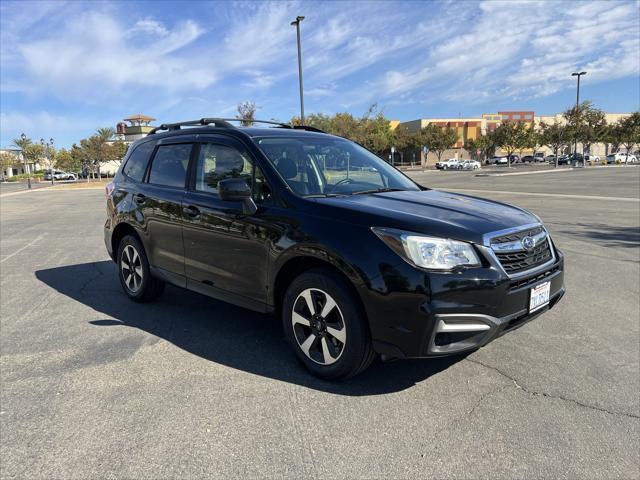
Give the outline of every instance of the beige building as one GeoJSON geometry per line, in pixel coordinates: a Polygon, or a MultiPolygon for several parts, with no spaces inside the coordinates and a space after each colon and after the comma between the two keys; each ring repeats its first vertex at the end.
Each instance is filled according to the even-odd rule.
{"type": "MultiPolygon", "coordinates": [[[[151,123],[157,119],[140,113],[123,119],[124,120],[116,125],[116,134],[115,139],[120,140],[127,144],[131,143],[138,139],[146,137],[154,127],[151,123]]],[[[105,162],[101,166],[101,171],[110,175],[114,175],[120,166],[120,161],[105,162]]]]}
{"type": "MultiPolygon", "coordinates": [[[[537,128],[541,122],[550,123],[558,122],[565,123],[564,116],[560,113],[548,116],[536,116],[534,111],[500,111],[496,113],[486,113],[478,117],[456,118],[425,118],[402,122],[395,120],[390,122],[390,128],[405,128],[410,132],[415,132],[431,124],[455,129],[458,134],[458,141],[452,149],[444,152],[441,158],[470,158],[472,152],[468,152],[463,148],[466,140],[475,139],[492,131],[503,122],[525,122],[537,128]]],[[[411,158],[416,158],[415,163],[424,166],[433,166],[438,158],[433,152],[429,152],[427,156],[422,152],[403,152],[404,164],[410,163],[411,158]]],[[[608,154],[608,145],[600,143],[591,145],[590,150],[592,155],[604,156],[608,154]]],[[[606,123],[611,124],[630,115],[629,113],[605,113],[606,123]]],[[[535,151],[542,151],[546,155],[553,153],[548,147],[540,147],[535,151]]],[[[533,150],[522,150],[523,155],[532,154],[533,150]]],[[[578,142],[578,151],[582,152],[582,145],[578,142]]],[[[497,154],[503,153],[498,150],[497,154]]]]}
{"type": "Polygon", "coordinates": [[[0,171],[0,181],[4,181],[16,175],[27,173],[31,173],[42,168],[39,162],[30,162],[24,163],[21,150],[17,148],[5,148],[0,150],[0,155],[12,157],[16,160],[9,165],[2,165],[2,169],[0,171]]]}
{"type": "Polygon", "coordinates": [[[126,142],[129,143],[146,136],[155,127],[150,123],[156,120],[155,118],[139,113],[126,118],[121,122],[116,125],[116,134],[117,138],[126,142]]]}
{"type": "MultiPolygon", "coordinates": [[[[543,115],[535,117],[535,124],[538,128],[542,122],[549,124],[557,123],[562,124],[567,123],[562,114],[560,114],[545,116],[543,115]]],[[[590,145],[590,154],[604,157],[610,153],[609,145],[602,143],[598,143],[590,145]]],[[[608,125],[613,124],[631,115],[630,113],[605,113],[605,120],[608,125]]],[[[545,155],[553,154],[552,150],[544,145],[536,149],[545,153],[545,155]]],[[[577,147],[578,152],[583,152],[583,145],[578,142],[577,147]]]]}

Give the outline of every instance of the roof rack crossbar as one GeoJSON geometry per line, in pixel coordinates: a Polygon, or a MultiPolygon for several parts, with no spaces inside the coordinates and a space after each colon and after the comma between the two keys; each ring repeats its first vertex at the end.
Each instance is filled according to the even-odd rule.
{"type": "MultiPolygon", "coordinates": [[[[206,117],[198,120],[187,121],[168,124],[162,124],[149,132],[149,136],[163,130],[166,131],[179,130],[184,126],[200,126],[213,125],[218,128],[237,128],[228,122],[243,122],[243,119],[235,118],[210,118],[206,117]]],[[[269,120],[252,120],[251,123],[259,123],[276,125],[277,127],[282,128],[305,130],[314,132],[325,133],[325,132],[314,127],[302,125],[295,125],[269,120]]]]}
{"type": "Polygon", "coordinates": [[[184,127],[202,125],[210,125],[212,124],[220,128],[236,128],[228,122],[221,118],[202,118],[199,120],[189,120],[185,122],[169,123],[164,123],[150,131],[148,135],[152,135],[162,130],[180,130],[180,127],[184,127]]]}

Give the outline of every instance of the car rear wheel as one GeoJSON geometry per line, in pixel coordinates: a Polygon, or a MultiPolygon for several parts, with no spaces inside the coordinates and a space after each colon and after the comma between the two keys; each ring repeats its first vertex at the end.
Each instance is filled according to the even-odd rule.
{"type": "Polygon", "coordinates": [[[313,375],[324,379],[338,379],[351,377],[365,370],[375,358],[366,318],[351,286],[337,274],[327,269],[314,269],[300,275],[291,283],[283,299],[282,318],[285,335],[298,358],[313,375]]]}
{"type": "Polygon", "coordinates": [[[117,260],[119,277],[121,285],[126,295],[132,300],[138,302],[148,302],[153,300],[162,294],[165,286],[164,282],[152,276],[150,272],[149,263],[144,250],[139,240],[134,235],[127,235],[121,241],[119,246],[117,260]]]}

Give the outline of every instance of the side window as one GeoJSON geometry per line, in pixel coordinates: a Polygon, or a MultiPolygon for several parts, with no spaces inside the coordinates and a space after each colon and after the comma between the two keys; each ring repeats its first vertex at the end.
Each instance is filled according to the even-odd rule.
{"type": "Polygon", "coordinates": [[[265,178],[261,169],[256,165],[255,172],[255,179],[253,189],[253,194],[255,202],[259,204],[265,204],[269,205],[273,204],[273,199],[271,189],[268,184],[265,178]]]}
{"type": "Polygon", "coordinates": [[[192,144],[176,144],[174,145],[164,145],[159,147],[153,159],[149,175],[149,183],[166,186],[175,187],[184,187],[192,146],[192,144]]]}
{"type": "Polygon", "coordinates": [[[205,143],[201,147],[196,169],[195,188],[198,191],[217,193],[218,181],[229,178],[244,178],[250,186],[251,182],[252,174],[252,164],[247,154],[229,146],[217,144],[205,143]]]}
{"type": "Polygon", "coordinates": [[[132,152],[123,168],[122,172],[128,177],[138,182],[142,181],[147,165],[150,156],[155,145],[154,141],[150,141],[137,146],[132,152]]]}

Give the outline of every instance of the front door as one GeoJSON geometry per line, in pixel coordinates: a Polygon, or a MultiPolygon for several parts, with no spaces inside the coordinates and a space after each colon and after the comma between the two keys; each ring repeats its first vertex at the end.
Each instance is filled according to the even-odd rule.
{"type": "MultiPolygon", "coordinates": [[[[206,292],[232,302],[242,304],[249,302],[264,304],[266,299],[268,264],[267,248],[269,228],[265,218],[264,198],[253,193],[258,205],[258,211],[252,215],[243,214],[241,202],[222,201],[219,197],[217,187],[219,181],[228,178],[242,178],[255,188],[253,159],[240,142],[228,138],[211,136],[200,144],[192,171],[190,187],[183,199],[183,231],[186,275],[188,284],[193,289],[206,292]]],[[[262,180],[261,188],[267,188],[258,169],[258,177],[262,180]]]]}

